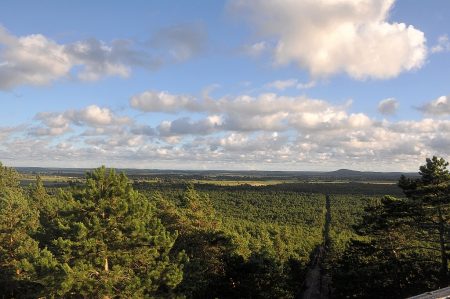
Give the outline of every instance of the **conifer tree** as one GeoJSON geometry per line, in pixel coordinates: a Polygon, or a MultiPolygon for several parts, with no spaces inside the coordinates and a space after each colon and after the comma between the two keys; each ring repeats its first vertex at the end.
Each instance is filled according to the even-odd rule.
{"type": "Polygon", "coordinates": [[[403,190],[406,196],[412,200],[412,204],[410,208],[410,214],[414,219],[414,223],[421,241],[427,243],[430,250],[439,252],[441,261],[440,278],[440,283],[442,287],[450,285],[449,268],[448,262],[450,247],[450,173],[447,168],[449,163],[442,158],[434,157],[426,159],[426,164],[420,167],[420,178],[414,180],[401,177],[399,185],[403,190]]]}
{"type": "Polygon", "coordinates": [[[182,281],[183,254],[170,255],[176,235],[168,233],[157,217],[150,201],[134,190],[126,176],[102,167],[87,174],[85,187],[79,193],[74,195],[76,204],[69,208],[57,221],[59,229],[57,239],[53,240],[55,253],[64,268],[64,278],[59,284],[57,295],[75,294],[86,297],[101,297],[105,298],[118,297],[129,298],[133,297],[140,298],[166,295],[182,281]]]}
{"type": "Polygon", "coordinates": [[[185,251],[189,259],[185,267],[185,274],[182,282],[177,289],[186,296],[193,298],[201,298],[210,297],[212,290],[216,287],[213,284],[225,274],[225,256],[234,252],[234,247],[229,237],[224,234],[220,227],[220,222],[212,205],[208,197],[197,192],[192,184],[189,184],[179,198],[178,205],[164,199],[159,192],[154,194],[154,200],[157,204],[158,208],[158,212],[166,225],[172,230],[179,232],[179,236],[175,244],[176,251],[185,251]]]}
{"type": "Polygon", "coordinates": [[[420,167],[420,177],[416,179],[401,177],[398,184],[407,197],[398,199],[390,196],[385,196],[378,205],[366,207],[363,222],[356,226],[358,233],[363,236],[365,241],[360,241],[353,240],[335,269],[333,280],[336,286],[338,296],[346,297],[350,294],[357,297],[396,298],[409,296],[439,287],[446,287],[450,283],[448,271],[448,259],[450,247],[450,173],[447,168],[449,164],[443,158],[433,157],[426,159],[426,164],[420,167]],[[352,286],[346,286],[344,281],[353,281],[352,286]]]}
{"type": "Polygon", "coordinates": [[[39,214],[37,210],[33,208],[28,199],[23,193],[19,185],[19,177],[16,171],[10,168],[4,167],[0,163],[0,295],[8,297],[18,297],[37,296],[42,293],[47,283],[48,274],[54,272],[57,263],[49,251],[39,249],[38,243],[33,237],[38,228],[39,224],[38,218],[39,214]]]}

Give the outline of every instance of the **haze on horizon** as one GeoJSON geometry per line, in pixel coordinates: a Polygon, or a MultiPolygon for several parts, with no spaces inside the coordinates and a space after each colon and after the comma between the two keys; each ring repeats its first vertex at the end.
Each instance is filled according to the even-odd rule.
{"type": "Polygon", "coordinates": [[[32,1],[19,0],[0,2],[0,99],[2,103],[0,122],[0,161],[10,166],[75,167],[96,167],[102,164],[122,168],[171,169],[274,170],[334,170],[342,168],[375,171],[414,171],[429,157],[435,155],[449,159],[450,133],[450,2],[445,0],[416,1],[400,0],[285,0],[225,1],[136,1],[132,3],[103,1],[90,2],[32,1]]]}

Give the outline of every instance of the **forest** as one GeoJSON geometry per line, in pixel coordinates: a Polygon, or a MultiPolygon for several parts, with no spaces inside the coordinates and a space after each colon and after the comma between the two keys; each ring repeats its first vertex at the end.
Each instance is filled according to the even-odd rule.
{"type": "Polygon", "coordinates": [[[303,298],[307,290],[311,291],[311,269],[318,269],[322,298],[404,298],[449,285],[450,219],[450,175],[447,161],[434,156],[419,168],[419,176],[410,177],[402,176],[390,184],[354,182],[339,183],[327,182],[290,182],[253,186],[249,184],[223,185],[187,179],[150,180],[129,178],[126,174],[104,167],[87,171],[84,178],[56,185],[48,184],[39,174],[31,181],[14,169],[0,165],[0,294],[2,298],[303,298]]]}

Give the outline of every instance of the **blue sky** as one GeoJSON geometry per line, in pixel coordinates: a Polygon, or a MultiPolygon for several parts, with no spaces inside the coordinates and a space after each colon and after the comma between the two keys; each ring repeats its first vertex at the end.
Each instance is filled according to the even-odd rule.
{"type": "Polygon", "coordinates": [[[348,168],[364,170],[416,170],[426,157],[437,155],[447,158],[450,141],[450,2],[445,0],[416,1],[404,0],[277,0],[229,1],[134,1],[130,4],[122,1],[0,1],[0,100],[3,104],[0,114],[0,161],[12,166],[96,167],[101,164],[116,167],[197,169],[325,170],[348,168]]]}

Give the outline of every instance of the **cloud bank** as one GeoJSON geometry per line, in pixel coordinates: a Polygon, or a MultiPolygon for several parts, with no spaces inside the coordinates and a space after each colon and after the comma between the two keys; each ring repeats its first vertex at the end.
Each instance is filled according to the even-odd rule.
{"type": "MultiPolygon", "coordinates": [[[[145,91],[130,98],[130,108],[144,113],[140,118],[133,120],[107,107],[92,106],[58,112],[42,112],[37,114],[32,123],[13,128],[0,128],[0,153],[6,162],[10,159],[26,165],[37,165],[44,160],[46,165],[73,166],[93,166],[103,163],[118,167],[175,168],[197,168],[201,165],[206,168],[247,169],[330,169],[345,166],[351,168],[374,170],[414,170],[425,157],[435,154],[446,156],[450,137],[450,120],[426,118],[419,120],[381,121],[362,113],[351,112],[351,102],[338,105],[319,99],[314,99],[303,96],[284,96],[273,93],[264,93],[254,96],[244,94],[232,97],[212,98],[198,98],[188,95],[178,95],[160,91],[145,91]],[[380,160],[386,166],[380,169],[380,160]]],[[[446,105],[449,101],[444,97],[431,102],[424,106],[430,113],[444,110],[438,105],[446,105]]],[[[386,99],[379,104],[385,112],[391,112],[396,103],[394,99],[386,99]]]]}

